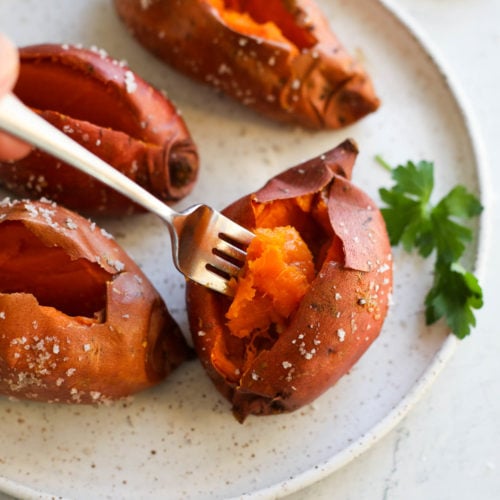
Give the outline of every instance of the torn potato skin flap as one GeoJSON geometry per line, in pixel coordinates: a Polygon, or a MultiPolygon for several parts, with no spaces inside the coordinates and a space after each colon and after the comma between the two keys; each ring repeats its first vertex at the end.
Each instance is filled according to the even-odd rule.
{"type": "Polygon", "coordinates": [[[358,147],[354,140],[348,139],[339,146],[325,153],[319,157],[309,160],[297,166],[290,168],[269,180],[260,190],[250,196],[245,197],[232,204],[225,209],[225,213],[230,217],[239,221],[243,225],[249,228],[255,227],[255,219],[252,206],[253,202],[264,204],[278,200],[285,200],[315,193],[320,191],[331,182],[335,175],[341,176],[350,179],[352,175],[352,169],[358,153],[358,147]]]}
{"type": "Polygon", "coordinates": [[[93,223],[62,207],[46,201],[4,201],[0,205],[0,238],[4,243],[0,249],[0,393],[15,398],[49,402],[72,403],[101,403],[130,395],[159,383],[184,361],[191,357],[191,352],[160,296],[139,268],[108,234],[93,223]]]}
{"type": "MultiPolygon", "coordinates": [[[[197,179],[199,161],[197,149],[183,120],[169,99],[142,79],[122,62],[113,59],[100,49],[86,49],[71,45],[43,44],[20,48],[20,73],[14,92],[24,103],[66,134],[165,202],[173,202],[186,196],[192,189],[197,179]]],[[[88,214],[118,215],[143,210],[127,198],[78,170],[35,148],[26,158],[13,163],[5,162],[0,164],[0,183],[19,197],[39,198],[45,196],[69,208],[88,214]]]]}
{"type": "Polygon", "coordinates": [[[212,86],[258,112],[280,122],[297,124],[311,129],[340,128],[356,121],[377,109],[380,104],[368,74],[351,56],[333,33],[325,17],[313,0],[251,0],[245,1],[223,0],[174,0],[149,2],[146,8],[141,0],[113,0],[116,10],[135,38],[162,60],[192,78],[212,86]]]}
{"type": "Polygon", "coordinates": [[[187,290],[188,312],[194,345],[205,368],[219,390],[232,404],[235,417],[242,422],[249,414],[264,415],[292,411],[312,401],[348,372],[379,334],[387,313],[392,285],[392,254],[383,219],[373,201],[343,175],[349,175],[358,151],[352,141],[346,141],[328,153],[292,168],[268,182],[262,189],[234,203],[224,213],[252,230],[267,220],[261,216],[268,207],[280,215],[284,206],[285,220],[291,213],[296,224],[315,257],[316,276],[283,331],[270,333],[272,344],[268,340],[256,354],[249,366],[240,361],[249,347],[229,333],[225,316],[230,300],[190,282],[187,290]],[[294,210],[290,211],[289,206],[297,200],[306,207],[311,195],[320,205],[326,200],[325,216],[321,215],[319,222],[313,216],[315,208],[304,217],[294,210]],[[295,183],[302,178],[303,189],[295,183]],[[239,375],[233,376],[232,366],[239,375]],[[312,225],[315,231],[308,234],[312,225]],[[246,365],[244,372],[238,369],[246,365]]]}

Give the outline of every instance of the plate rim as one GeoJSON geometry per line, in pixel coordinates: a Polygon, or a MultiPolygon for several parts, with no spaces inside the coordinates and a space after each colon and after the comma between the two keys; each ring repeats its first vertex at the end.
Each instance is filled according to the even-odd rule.
{"type": "MultiPolygon", "coordinates": [[[[394,0],[375,0],[397,23],[401,25],[427,55],[430,62],[444,83],[460,114],[469,139],[471,152],[475,161],[479,196],[484,209],[478,220],[477,251],[475,256],[474,271],[479,280],[483,281],[485,274],[487,250],[489,248],[490,230],[491,184],[488,180],[489,176],[488,160],[479,125],[468,99],[460,84],[439,50],[415,19],[401,7],[395,5],[394,0]]],[[[368,431],[348,446],[321,463],[297,475],[293,478],[285,480],[268,487],[237,497],[246,499],[259,500],[269,498],[282,498],[312,485],[339,470],[364,453],[396,427],[425,394],[438,377],[459,346],[460,340],[450,332],[428,366],[406,394],[390,412],[368,431]]]]}

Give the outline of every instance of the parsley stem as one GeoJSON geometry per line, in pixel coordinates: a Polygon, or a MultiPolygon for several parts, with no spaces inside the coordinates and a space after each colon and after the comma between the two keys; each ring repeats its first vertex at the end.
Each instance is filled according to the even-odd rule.
{"type": "Polygon", "coordinates": [[[375,161],[385,169],[390,172],[394,171],[393,170],[393,169],[380,155],[376,155],[375,157],[375,161]]]}

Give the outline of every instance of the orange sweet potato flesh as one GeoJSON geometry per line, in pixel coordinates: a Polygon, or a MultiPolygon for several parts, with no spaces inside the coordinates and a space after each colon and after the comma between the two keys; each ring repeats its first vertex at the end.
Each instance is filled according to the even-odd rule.
{"type": "Polygon", "coordinates": [[[147,6],[139,0],[113,0],[116,10],[133,35],[139,42],[165,62],[194,79],[209,84],[254,110],[277,121],[297,124],[312,129],[339,128],[357,121],[378,108],[380,103],[368,74],[351,56],[333,33],[325,17],[313,0],[170,0],[149,2],[147,6]]]}
{"type": "Polygon", "coordinates": [[[312,255],[299,233],[292,226],[284,227],[280,226],[272,229],[266,228],[256,229],[256,236],[248,248],[246,267],[238,281],[236,294],[227,313],[228,327],[233,335],[245,337],[257,329],[266,331],[273,323],[278,330],[282,329],[286,320],[295,309],[306,292],[314,276],[314,267],[312,255]]]}
{"type": "MultiPolygon", "coordinates": [[[[288,318],[295,311],[314,278],[314,266],[312,254],[296,229],[290,226],[285,227],[279,226],[275,228],[258,228],[254,239],[248,249],[246,265],[237,285],[236,294],[226,314],[228,328],[232,336],[249,341],[246,345],[246,352],[241,366],[235,366],[222,360],[214,359],[214,363],[220,365],[225,377],[229,380],[237,380],[234,374],[246,371],[253,361],[256,354],[255,339],[260,342],[272,340],[271,330],[278,334],[286,328],[288,318]],[[229,365],[230,369],[223,370],[229,365]]],[[[218,354],[224,359],[224,352],[218,354]]]]}
{"type": "Polygon", "coordinates": [[[242,422],[250,415],[265,415],[292,411],[314,400],[350,370],[380,333],[388,310],[392,284],[392,254],[383,218],[373,201],[349,180],[358,147],[351,141],[345,141],[335,149],[290,169],[272,179],[260,190],[235,202],[224,211],[226,215],[257,233],[232,300],[192,283],[188,283],[187,294],[188,315],[194,346],[205,369],[217,388],[231,403],[236,418],[242,422]]]}
{"type": "Polygon", "coordinates": [[[0,289],[2,293],[30,293],[37,297],[39,304],[52,306],[69,315],[78,315],[92,317],[96,311],[102,310],[105,304],[106,290],[106,283],[112,275],[89,261],[85,259],[72,260],[62,247],[48,247],[22,224],[18,222],[4,222],[0,227],[0,240],[2,244],[0,251],[0,289]]]}
{"type": "MultiPolygon", "coordinates": [[[[79,47],[53,44],[45,44],[20,48],[21,63],[19,78],[14,91],[19,98],[44,118],[85,147],[167,203],[181,199],[191,191],[197,179],[199,161],[197,149],[184,122],[170,101],[122,63],[114,60],[101,51],[84,49],[79,47]]],[[[0,183],[19,197],[35,198],[46,197],[74,210],[88,214],[119,215],[143,210],[127,198],[76,169],[35,148],[29,156],[14,163],[0,163],[0,183]]]]}
{"type": "Polygon", "coordinates": [[[49,202],[4,201],[0,205],[0,348],[0,394],[28,400],[67,403],[100,403],[128,396],[159,383],[184,361],[191,357],[191,351],[158,293],[138,267],[107,233],[75,213],[49,202]]]}

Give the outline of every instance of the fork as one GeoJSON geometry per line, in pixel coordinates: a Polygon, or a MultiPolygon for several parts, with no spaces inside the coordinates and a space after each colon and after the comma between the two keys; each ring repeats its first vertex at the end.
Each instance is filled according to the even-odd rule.
{"type": "Polygon", "coordinates": [[[0,128],[9,133],[53,155],[88,174],[114,189],[161,218],[168,225],[172,246],[173,260],[177,269],[188,278],[206,287],[229,296],[234,294],[233,288],[229,283],[232,278],[237,276],[246,258],[246,249],[254,234],[207,205],[199,204],[191,207],[182,212],[177,212],[127,177],[76,142],[27,107],[14,94],[8,94],[0,99],[0,128]]]}

